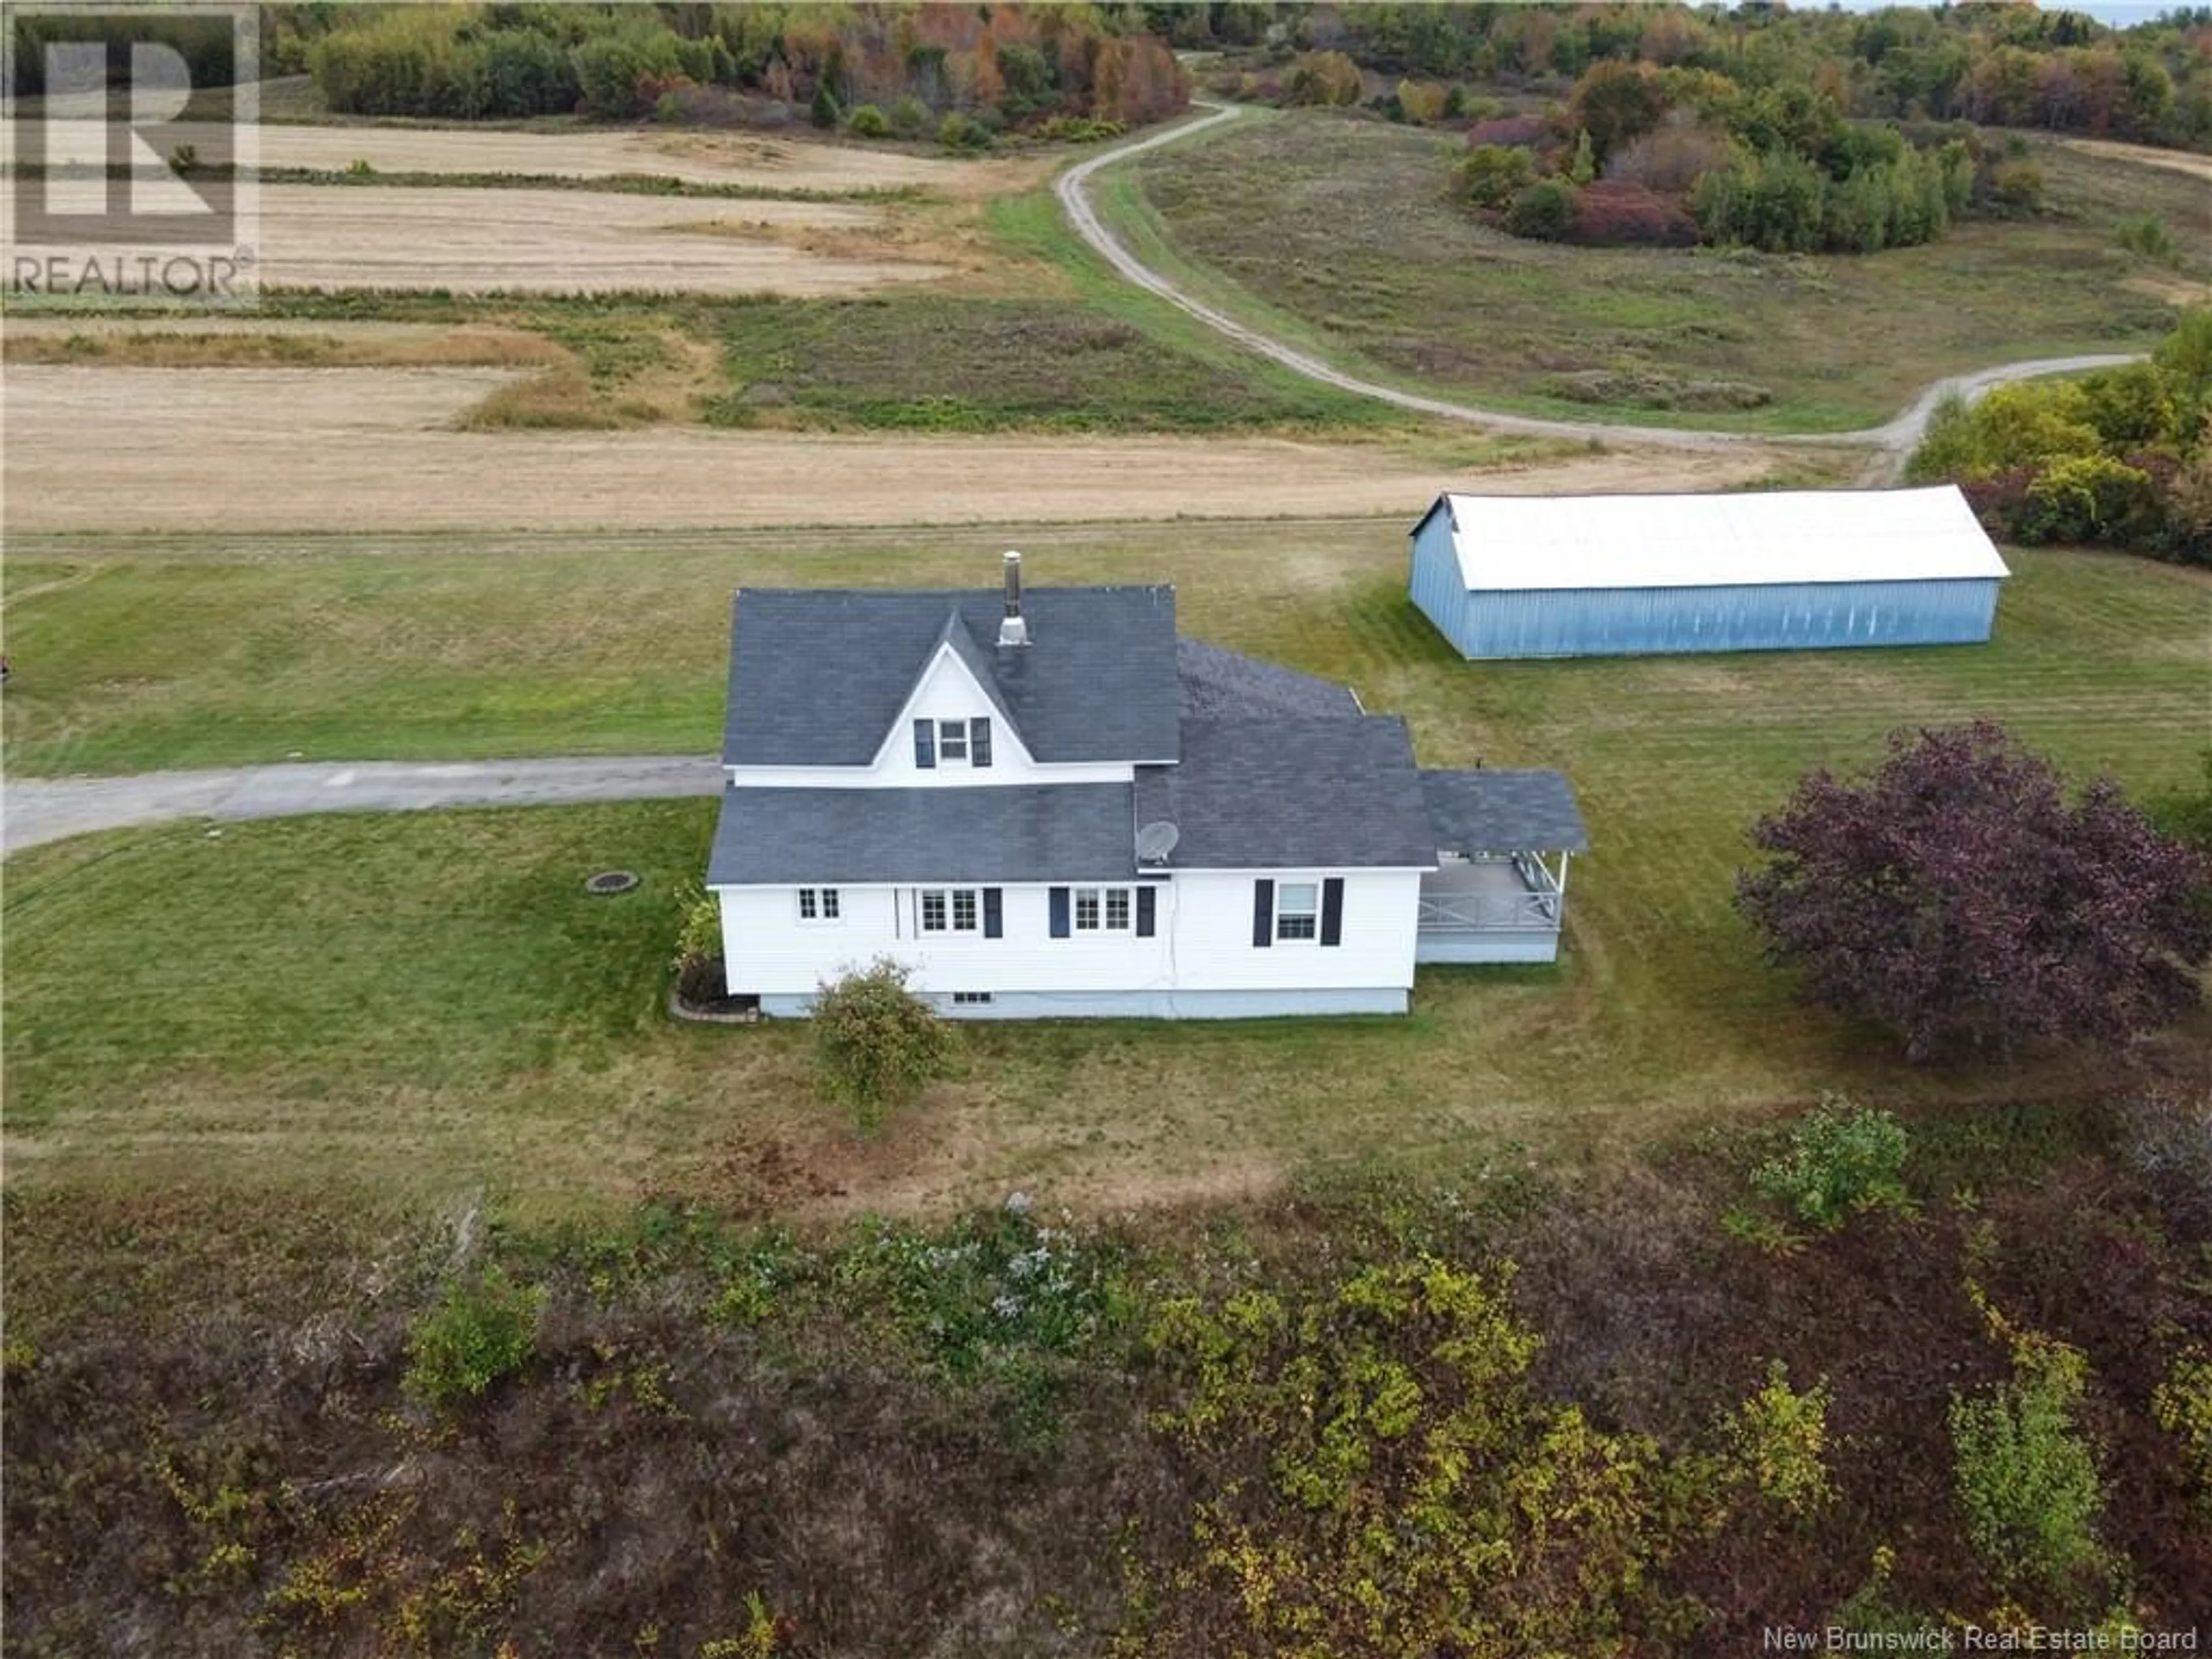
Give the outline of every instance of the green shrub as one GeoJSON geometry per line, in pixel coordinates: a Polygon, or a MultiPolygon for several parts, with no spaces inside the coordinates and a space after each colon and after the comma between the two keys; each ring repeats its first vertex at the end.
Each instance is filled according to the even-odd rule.
{"type": "Polygon", "coordinates": [[[1534,163],[1529,151],[1523,148],[1497,145],[1481,145],[1472,149],[1457,171],[1460,193],[1479,207],[1502,210],[1534,179],[1534,163]]]}
{"type": "Polygon", "coordinates": [[[1730,167],[1705,174],[1692,196],[1691,207],[1703,240],[1717,245],[1740,244],[1774,252],[1810,252],[1821,247],[1827,227],[1830,181],[1820,167],[1792,149],[1775,149],[1764,155],[1741,154],[1730,167]]]}
{"type": "Polygon", "coordinates": [[[2045,185],[2040,169],[2031,162],[2021,161],[2000,166],[1993,171],[1990,182],[1991,194],[1996,203],[2008,212],[2033,213],[2042,206],[2045,185]]]}
{"type": "Polygon", "coordinates": [[[1515,235],[1533,240],[1558,240],[1564,235],[1573,216],[1577,194],[1567,182],[1557,178],[1542,179],[1516,193],[1504,219],[1507,230],[1515,235]]]}
{"type": "Polygon", "coordinates": [[[841,124],[842,113],[826,76],[818,84],[810,106],[810,119],[816,127],[826,131],[833,131],[841,124]]]}
{"type": "Polygon", "coordinates": [[[725,965],[719,899],[695,880],[684,894],[684,908],[672,961],[679,994],[687,1002],[709,1001],[725,993],[725,965]]]}
{"type": "Polygon", "coordinates": [[[1110,120],[1084,117],[1054,116],[1044,122],[1037,131],[1037,137],[1049,142],[1084,143],[1119,137],[1126,130],[1122,124],[1110,120]]]}
{"type": "Polygon", "coordinates": [[[2158,486],[2148,473],[2106,454],[2079,454],[2054,459],[2028,483],[2026,501],[2013,516],[2011,529],[2016,538],[2031,544],[2101,543],[2124,546],[2140,544],[2162,516],[2158,486]]]}
{"type": "Polygon", "coordinates": [[[825,1095],[852,1108],[862,1133],[873,1131],[886,1109],[909,1099],[930,1081],[948,1073],[951,1056],[951,1033],[937,1014],[907,989],[908,969],[885,957],[821,988],[812,1008],[817,1082],[825,1095]]]}
{"type": "Polygon", "coordinates": [[[1596,179],[1597,165],[1589,131],[1585,128],[1578,131],[1567,176],[1572,184],[1578,187],[1590,185],[1596,179]]]}
{"type": "Polygon", "coordinates": [[[2177,246],[2161,216],[2148,211],[2121,220],[2116,229],[2115,240],[2119,247],[2164,262],[2172,262],[2177,255],[2177,246]]]}
{"type": "Polygon", "coordinates": [[[2181,1440],[2199,1514],[2212,1519],[2212,1355],[2194,1344],[2178,1358],[2166,1379],[2156,1387],[2152,1398],[2153,1415],[2160,1428],[2181,1440]]]}
{"type": "Polygon", "coordinates": [[[785,1621],[775,1614],[759,1590],[750,1590],[745,1596],[746,1627],[739,1635],[708,1640],[698,1650],[698,1659],[775,1659],[785,1649],[785,1621]]]}
{"type": "Polygon", "coordinates": [[[409,1361],[404,1386],[425,1403],[444,1409],[481,1398],[494,1382],[520,1371],[532,1356],[545,1294],[542,1287],[518,1287],[495,1267],[472,1278],[451,1281],[436,1307],[416,1318],[410,1327],[406,1345],[409,1361]]]}
{"type": "Polygon", "coordinates": [[[1890,1114],[1878,1109],[1856,1108],[1842,1097],[1831,1096],[1790,1129],[1788,1151],[1759,1165],[1753,1180],[1762,1194],[1792,1209],[1801,1218],[1832,1231],[1853,1212],[1875,1207],[1908,1210],[1911,1201],[1899,1176],[1910,1147],[1906,1131],[1890,1114]]]}
{"type": "Polygon", "coordinates": [[[975,150],[988,148],[993,141],[989,130],[979,122],[958,112],[948,112],[939,124],[936,136],[939,143],[949,149],[975,150]]]}
{"type": "Polygon", "coordinates": [[[918,97],[908,94],[895,102],[888,114],[892,131],[899,137],[912,137],[921,135],[928,126],[931,118],[929,107],[918,97]]]}
{"type": "Polygon", "coordinates": [[[1284,82],[1285,101],[1291,104],[1347,106],[1358,102],[1363,86],[1360,70],[1351,57],[1339,51],[1299,55],[1284,82]]]}
{"type": "Polygon", "coordinates": [[[847,118],[848,130],[856,137],[866,138],[878,138],[887,136],[890,129],[890,120],[876,105],[865,103],[854,108],[847,118]]]}
{"type": "Polygon", "coordinates": [[[1838,1606],[1827,1624],[1849,1632],[1863,1635],[1880,1634],[1909,1637],[1925,1631],[1937,1622],[1899,1602],[1892,1584],[1896,1562],[1896,1551],[1886,1544],[1874,1550],[1868,1576],[1845,1601],[1838,1606]]]}
{"type": "Polygon", "coordinates": [[[837,1255],[831,1273],[840,1305],[867,1309],[872,1329],[908,1341],[928,1366],[949,1382],[1017,1375],[1037,1362],[1079,1355],[1093,1342],[1121,1327],[1130,1309],[1120,1249],[1109,1241],[1069,1227],[1036,1223],[1027,1196],[1018,1193],[995,1212],[974,1213],[950,1230],[884,1224],[837,1255]]]}
{"type": "Polygon", "coordinates": [[[1950,1412],[1958,1500],[1974,1548],[2008,1590],[2038,1593],[2073,1611],[2100,1607],[2110,1596],[2116,1564],[2097,1535],[2106,1502],[2094,1449],[2075,1422],[2086,1389],[2087,1361],[2080,1351],[2037,1333],[2014,1331],[1974,1285],[1969,1287],[1996,1334],[2013,1349],[2013,1376],[1978,1396],[1954,1395],[1950,1412]]]}
{"type": "Polygon", "coordinates": [[[1739,1468],[1765,1498],[1792,1516],[1808,1517],[1835,1498],[1835,1486],[1826,1462],[1826,1416],[1832,1397],[1826,1378],[1802,1394],[1790,1388],[1786,1366],[1778,1359],[1770,1362],[1767,1382],[1737,1410],[1728,1424],[1729,1446],[1739,1468]]]}

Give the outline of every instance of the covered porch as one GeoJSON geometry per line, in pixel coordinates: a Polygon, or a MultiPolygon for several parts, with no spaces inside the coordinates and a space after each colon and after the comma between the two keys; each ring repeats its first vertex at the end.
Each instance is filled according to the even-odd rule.
{"type": "Polygon", "coordinates": [[[1572,855],[1588,849],[1587,834],[1566,779],[1556,771],[1479,770],[1465,772],[1423,771],[1423,793],[1439,844],[1439,868],[1420,880],[1415,962],[1473,963],[1547,962],[1556,960],[1572,855]]]}

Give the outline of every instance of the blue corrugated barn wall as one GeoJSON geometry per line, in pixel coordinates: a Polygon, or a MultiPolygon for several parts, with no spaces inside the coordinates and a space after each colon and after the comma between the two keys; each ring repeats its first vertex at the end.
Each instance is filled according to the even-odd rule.
{"type": "Polygon", "coordinates": [[[1412,599],[1463,655],[1472,659],[1982,642],[1990,638],[1999,584],[1996,579],[1617,589],[1546,589],[1470,592],[1464,587],[1446,516],[1439,512],[1426,520],[1413,540],[1412,599]]]}

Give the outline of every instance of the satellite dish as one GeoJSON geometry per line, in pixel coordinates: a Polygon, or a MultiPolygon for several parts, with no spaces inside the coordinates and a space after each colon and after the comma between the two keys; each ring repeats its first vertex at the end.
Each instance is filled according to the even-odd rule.
{"type": "Polygon", "coordinates": [[[1172,822],[1162,820],[1149,823],[1138,829],[1135,839],[1135,851],[1139,861],[1147,863],[1164,863],[1179,842],[1179,828],[1172,822]]]}

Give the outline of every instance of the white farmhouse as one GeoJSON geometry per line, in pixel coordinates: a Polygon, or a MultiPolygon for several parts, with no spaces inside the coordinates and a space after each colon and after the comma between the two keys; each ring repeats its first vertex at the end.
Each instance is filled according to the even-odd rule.
{"type": "Polygon", "coordinates": [[[1003,591],[744,590],[737,594],[724,761],[728,776],[707,882],[720,901],[728,988],[771,1014],[805,1014],[821,984],[882,956],[909,967],[913,988],[951,1015],[1219,1017],[1404,1012],[1418,961],[1550,961],[1556,954],[1569,856],[1588,844],[1571,792],[1555,772],[1420,771],[1402,720],[1366,714],[1348,688],[1177,637],[1172,586],[1041,588],[1024,592],[1018,555],[1006,555],[1003,591]]]}

